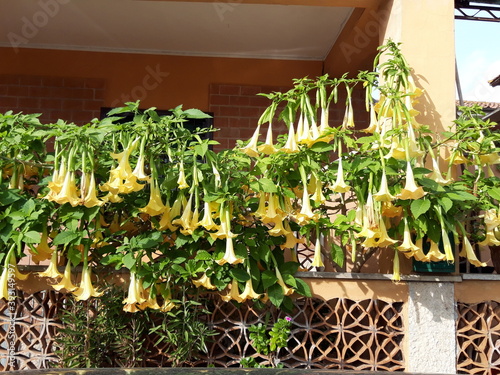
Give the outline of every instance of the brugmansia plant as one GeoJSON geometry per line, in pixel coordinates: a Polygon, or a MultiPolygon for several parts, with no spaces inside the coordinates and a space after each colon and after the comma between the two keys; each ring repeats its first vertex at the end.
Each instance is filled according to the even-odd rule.
{"type": "MultiPolygon", "coordinates": [[[[411,69],[396,43],[388,42],[376,57],[373,72],[361,72],[355,77],[299,79],[288,92],[264,94],[271,102],[256,125],[254,137],[232,149],[216,153],[210,135],[215,129],[188,129],[183,125],[190,119],[208,117],[199,110],[176,107],[169,116],[159,116],[153,108],[141,112],[137,102],[112,110],[106,118],[81,126],[65,123],[41,124],[36,116],[9,112],[0,116],[0,166],[2,170],[2,188],[0,192],[0,259],[4,270],[0,279],[0,298],[7,298],[7,268],[28,255],[35,262],[50,261],[45,271],[39,273],[53,288],[71,293],[80,301],[101,295],[97,280],[112,280],[112,270],[128,270],[124,310],[132,312],[149,308],[168,312],[176,307],[175,293],[181,284],[184,290],[218,293],[224,301],[260,301],[291,309],[291,294],[310,295],[307,285],[298,275],[297,249],[307,246],[315,252],[310,267],[323,267],[328,263],[342,270],[345,254],[353,259],[355,273],[375,251],[391,252],[394,257],[394,279],[399,279],[399,257],[403,256],[425,262],[454,261],[460,256],[477,266],[483,265],[475,250],[477,246],[500,245],[498,202],[500,198],[500,182],[492,169],[500,160],[496,143],[500,138],[492,129],[494,124],[481,120],[477,109],[462,108],[463,114],[445,134],[434,134],[428,125],[418,123],[415,105],[422,92],[413,81],[411,69]],[[366,129],[356,129],[352,93],[365,90],[366,109],[370,122],[366,129]],[[340,124],[329,120],[330,108],[345,100],[345,116],[340,124]],[[273,140],[272,123],[283,120],[289,131],[273,140]],[[265,142],[258,138],[266,127],[265,142]],[[131,121],[123,118],[132,112],[131,121]]],[[[16,278],[27,278],[16,269],[16,278]]]]}

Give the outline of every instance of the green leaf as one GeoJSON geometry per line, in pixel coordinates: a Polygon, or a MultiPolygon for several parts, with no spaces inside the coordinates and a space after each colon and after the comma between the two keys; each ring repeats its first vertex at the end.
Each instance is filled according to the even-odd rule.
{"type": "Polygon", "coordinates": [[[197,253],[195,258],[198,260],[208,260],[212,259],[212,258],[209,252],[205,250],[199,250],[197,253]]]}
{"type": "Polygon", "coordinates": [[[309,287],[302,279],[298,278],[296,278],[297,287],[296,289],[297,293],[298,293],[306,297],[312,297],[312,295],[309,287]]]}
{"type": "Polygon", "coordinates": [[[343,267],[345,259],[345,255],[343,250],[342,247],[334,243],[332,243],[330,252],[332,259],[332,261],[336,263],[339,267],[343,267]]]}
{"type": "Polygon", "coordinates": [[[10,205],[20,199],[22,197],[12,191],[7,189],[7,190],[0,191],[0,206],[3,206],[10,205]]]}
{"type": "Polygon", "coordinates": [[[136,260],[134,257],[133,253],[128,253],[123,257],[122,261],[125,267],[129,269],[129,271],[133,267],[135,266],[136,260]]]}
{"type": "Polygon", "coordinates": [[[279,270],[282,275],[288,274],[292,275],[296,273],[299,267],[299,264],[296,262],[287,262],[284,264],[280,265],[279,270]]]}
{"type": "Polygon", "coordinates": [[[278,280],[274,272],[273,272],[269,270],[266,270],[261,273],[261,278],[264,290],[265,289],[267,289],[272,285],[276,284],[278,280]]]}
{"type": "Polygon", "coordinates": [[[202,119],[211,118],[213,117],[209,115],[198,109],[192,108],[184,111],[183,112],[184,115],[186,115],[186,117],[193,119],[202,119]]]}
{"type": "Polygon", "coordinates": [[[430,201],[425,199],[416,199],[418,200],[414,200],[411,204],[411,211],[415,219],[416,219],[421,215],[427,212],[429,209],[431,205],[430,201]]]}
{"type": "Polygon", "coordinates": [[[447,193],[447,197],[453,200],[463,201],[466,200],[476,200],[477,198],[473,195],[467,192],[463,191],[456,191],[452,192],[447,193]]]}
{"type": "Polygon", "coordinates": [[[258,181],[261,191],[269,193],[275,193],[277,192],[277,188],[275,184],[272,180],[266,178],[262,178],[258,181]]]}
{"type": "Polygon", "coordinates": [[[439,199],[439,202],[441,206],[442,206],[445,212],[445,213],[449,211],[453,206],[453,201],[450,199],[446,197],[443,197],[439,199]]]}
{"type": "Polygon", "coordinates": [[[283,301],[284,297],[284,293],[282,287],[278,284],[277,283],[270,286],[267,291],[268,295],[269,298],[273,305],[277,307],[279,307],[283,301]]]}
{"type": "Polygon", "coordinates": [[[496,187],[497,188],[492,188],[487,190],[487,194],[492,198],[498,201],[500,201],[500,188],[496,187]]]}
{"type": "Polygon", "coordinates": [[[81,233],[77,233],[72,231],[65,231],[57,234],[53,241],[53,245],[56,246],[61,245],[65,245],[74,242],[76,239],[81,238],[81,233]]]}
{"type": "Polygon", "coordinates": [[[26,201],[22,208],[22,210],[26,215],[27,216],[31,215],[35,208],[35,203],[32,198],[31,200],[26,201]]]}
{"type": "Polygon", "coordinates": [[[310,150],[311,150],[318,153],[326,152],[330,151],[334,149],[334,145],[324,142],[316,142],[318,143],[314,143],[310,148],[310,150]]]}
{"type": "Polygon", "coordinates": [[[190,240],[190,238],[189,237],[182,234],[179,234],[176,239],[175,241],[175,245],[178,247],[181,247],[188,243],[190,240]]]}
{"type": "Polygon", "coordinates": [[[41,239],[41,235],[39,232],[33,231],[29,231],[23,234],[23,238],[22,240],[26,243],[40,243],[41,239]]]}
{"type": "Polygon", "coordinates": [[[296,288],[296,280],[294,276],[290,274],[283,274],[282,277],[283,277],[283,281],[288,285],[294,288],[296,288]]]}
{"type": "Polygon", "coordinates": [[[244,270],[239,268],[232,268],[230,271],[231,276],[235,278],[237,281],[241,282],[245,282],[250,279],[250,275],[244,270]]]}

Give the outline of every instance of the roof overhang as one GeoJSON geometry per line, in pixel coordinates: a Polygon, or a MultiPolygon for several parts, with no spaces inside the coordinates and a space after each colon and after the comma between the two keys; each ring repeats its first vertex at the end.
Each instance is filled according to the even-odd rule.
{"type": "Polygon", "coordinates": [[[2,11],[0,15],[0,47],[95,51],[155,54],[280,59],[309,60],[323,61],[327,56],[355,7],[362,7],[372,5],[375,0],[316,0],[306,1],[296,0],[288,1],[242,0],[233,2],[197,1],[75,0],[2,0],[2,11]]]}

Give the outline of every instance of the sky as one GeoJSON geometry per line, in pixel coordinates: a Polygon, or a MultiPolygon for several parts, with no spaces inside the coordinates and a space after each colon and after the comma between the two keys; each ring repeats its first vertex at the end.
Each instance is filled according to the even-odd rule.
{"type": "Polygon", "coordinates": [[[493,88],[487,82],[500,75],[500,22],[492,22],[461,20],[455,20],[455,41],[457,64],[460,81],[464,100],[494,102],[500,102],[500,86],[493,88]]]}

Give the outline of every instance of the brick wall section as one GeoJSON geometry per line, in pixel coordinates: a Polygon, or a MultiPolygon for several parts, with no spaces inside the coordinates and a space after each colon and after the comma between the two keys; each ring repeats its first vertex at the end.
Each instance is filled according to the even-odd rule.
{"type": "MultiPolygon", "coordinates": [[[[253,135],[259,119],[263,112],[270,104],[270,100],[257,94],[261,93],[282,92],[288,91],[291,87],[262,86],[254,86],[231,84],[211,84],[209,92],[209,110],[214,116],[214,126],[221,130],[214,134],[214,139],[221,144],[213,148],[216,151],[233,148],[238,140],[246,141],[253,135]]],[[[368,127],[368,117],[364,108],[364,92],[356,89],[353,94],[353,104],[355,111],[356,128],[361,129],[368,127]]],[[[345,110],[345,97],[339,99],[339,104],[331,106],[330,117],[330,125],[335,126],[341,125],[345,110]]],[[[287,129],[283,122],[275,121],[273,125],[274,140],[280,134],[287,134],[287,129]]],[[[267,124],[261,130],[260,140],[264,141],[267,130],[267,124]]]]}
{"type": "Polygon", "coordinates": [[[76,78],[18,75],[0,75],[0,112],[4,113],[9,110],[25,113],[41,113],[40,120],[43,123],[55,122],[60,119],[81,125],[89,122],[100,115],[100,109],[104,104],[105,80],[96,78],[76,78]]]}

